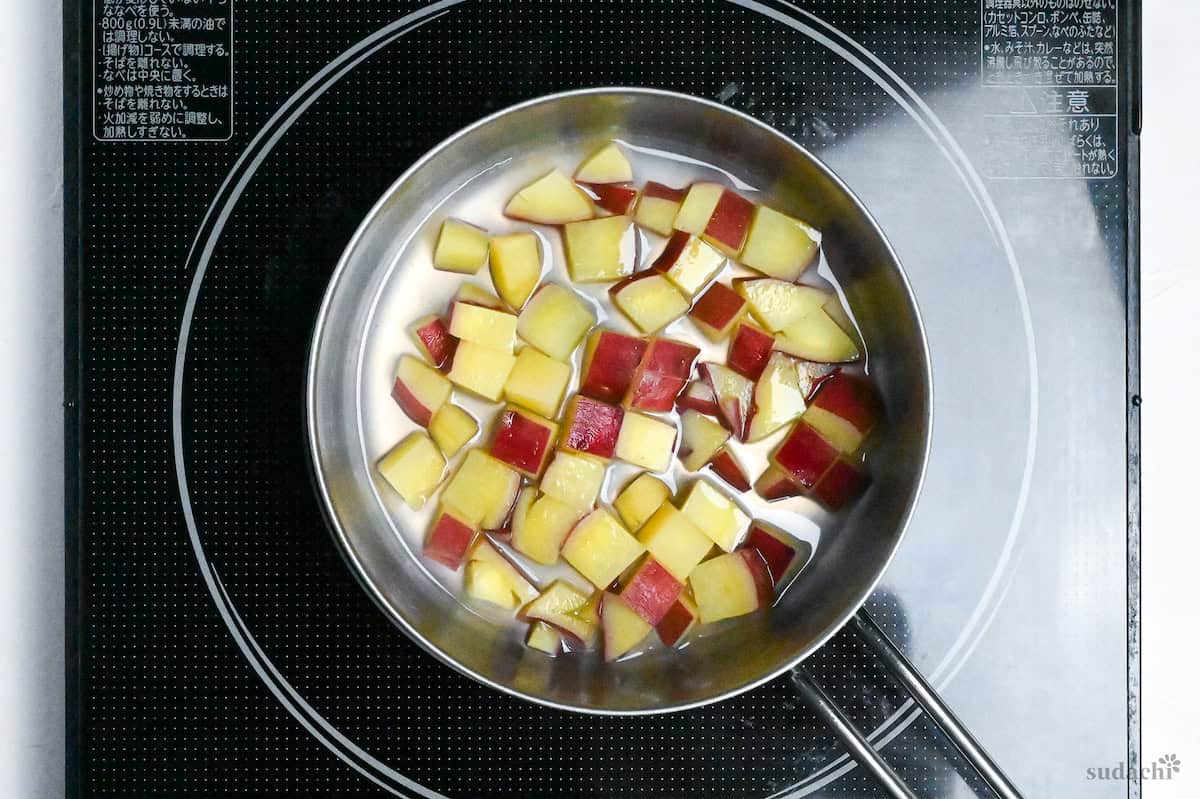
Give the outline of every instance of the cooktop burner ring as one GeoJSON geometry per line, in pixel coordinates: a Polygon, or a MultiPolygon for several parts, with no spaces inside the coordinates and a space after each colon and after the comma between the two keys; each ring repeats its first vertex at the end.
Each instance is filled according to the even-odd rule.
{"type": "MultiPolygon", "coordinates": [[[[300,89],[258,133],[223,184],[205,219],[188,260],[196,266],[181,329],[173,384],[172,425],[178,483],[193,549],[212,596],[241,651],[288,710],[336,753],[361,771],[378,770],[371,778],[379,782],[380,773],[407,790],[434,796],[347,741],[299,696],[265,656],[242,621],[212,563],[208,561],[191,504],[186,475],[182,425],[182,398],[189,332],[205,271],[225,223],[260,164],[269,156],[273,148],[312,103],[364,60],[419,27],[449,12],[463,0],[445,0],[407,16],[367,38],[328,65],[300,89]],[[322,728],[323,735],[313,729],[312,724],[322,728]],[[290,705],[285,695],[300,704],[290,705]]],[[[995,235],[999,237],[1019,286],[1020,276],[1010,244],[985,188],[943,126],[912,90],[895,75],[875,71],[868,62],[887,68],[858,44],[805,11],[793,10],[805,18],[802,22],[770,6],[739,0],[729,2],[784,23],[850,61],[896,101],[918,123],[956,167],[995,235]]],[[[987,611],[1010,563],[1001,559],[972,617],[978,629],[966,628],[931,676],[934,683],[943,684],[953,676],[985,625],[987,611]]],[[[1012,552],[1027,490],[1036,432],[1036,380],[1031,380],[1031,418],[1024,476],[1004,553],[1012,552]]],[[[891,739],[917,716],[901,707],[871,734],[881,743],[891,739]]],[[[809,778],[825,775],[832,779],[853,767],[843,756],[809,778]]],[[[1032,338],[1027,335],[1031,373],[1036,375],[1036,357],[1032,349],[1032,338]]],[[[1022,307],[1028,325],[1028,310],[1022,292],[1022,307]]]]}

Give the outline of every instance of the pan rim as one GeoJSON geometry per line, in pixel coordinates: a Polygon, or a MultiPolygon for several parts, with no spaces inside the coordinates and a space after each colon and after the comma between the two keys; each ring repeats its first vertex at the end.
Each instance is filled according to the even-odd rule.
{"type": "Polygon", "coordinates": [[[923,488],[927,472],[934,425],[933,367],[922,314],[907,274],[889,239],[861,200],[826,163],[793,139],[751,115],[706,98],[663,89],[631,86],[602,86],[562,91],[525,100],[492,113],[452,133],[422,155],[381,193],[348,241],[328,281],[310,336],[305,378],[304,402],[305,434],[312,477],[329,530],[350,570],[375,604],[419,647],[456,671],[492,689],[523,700],[554,709],[599,716],[649,716],[685,711],[720,702],[754,689],[783,675],[817,652],[860,611],[887,572],[903,542],[923,488]],[[581,97],[608,95],[655,97],[702,105],[740,119],[800,153],[841,191],[879,239],[891,262],[910,307],[923,366],[922,389],[926,397],[919,459],[910,496],[900,516],[891,547],[875,574],[823,632],[795,654],[760,676],[701,699],[646,708],[608,708],[556,701],[509,686],[467,667],[423,636],[382,594],[361,564],[335,511],[322,468],[317,436],[316,373],[321,353],[319,345],[328,320],[333,297],[352,256],[372,224],[393,194],[418,171],[463,137],[502,118],[541,105],[581,97]]]}

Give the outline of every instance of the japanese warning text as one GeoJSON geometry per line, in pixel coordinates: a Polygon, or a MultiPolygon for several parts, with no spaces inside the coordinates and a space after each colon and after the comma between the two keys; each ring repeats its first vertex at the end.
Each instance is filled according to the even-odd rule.
{"type": "Polygon", "coordinates": [[[1118,0],[981,0],[981,81],[990,93],[989,103],[999,112],[986,115],[984,154],[986,175],[999,178],[1070,178],[1099,179],[1115,177],[1118,163],[1118,0]]]}
{"type": "Polygon", "coordinates": [[[232,136],[233,17],[232,0],[93,0],[94,135],[102,141],[165,141],[226,140],[232,136]]]}

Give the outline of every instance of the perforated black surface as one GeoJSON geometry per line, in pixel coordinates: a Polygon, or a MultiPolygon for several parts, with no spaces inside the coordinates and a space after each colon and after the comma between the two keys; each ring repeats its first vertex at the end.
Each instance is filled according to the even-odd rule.
{"type": "MultiPolygon", "coordinates": [[[[803,783],[842,753],[836,742],[799,703],[787,678],[711,708],[663,717],[614,719],[560,713],[497,695],[434,662],[388,623],[348,574],[327,532],[310,485],[303,433],[301,388],[309,333],[327,279],[348,238],[381,192],[427,148],[480,116],[529,97],[585,85],[652,85],[718,99],[777,126],[816,152],[858,129],[901,125],[888,116],[894,100],[827,46],[769,16],[803,17],[784,3],[678,2],[468,2],[447,7],[352,68],[288,126],[269,120],[310,77],[371,35],[425,5],[384,0],[237,3],[234,137],[229,142],[111,144],[82,137],[81,427],[79,736],[74,761],[82,794],[95,796],[332,795],[413,794],[387,770],[448,796],[765,796],[803,783]],[[187,341],[181,418],[189,503],[204,556],[241,624],[279,674],[259,676],[215,609],[184,522],[171,428],[172,386],[183,315],[198,253],[188,253],[199,231],[212,231],[206,212],[241,153],[265,156],[223,226],[196,301],[187,341]],[[282,136],[269,152],[254,136],[265,126],[282,136]],[[345,739],[318,741],[319,715],[345,739]]],[[[978,79],[978,1],[806,3],[806,8],[872,50],[924,95],[978,79]]],[[[809,662],[815,676],[866,730],[891,716],[903,700],[854,639],[842,636],[809,662]]],[[[921,720],[888,747],[895,767],[928,795],[944,795],[963,782],[980,789],[921,720]]],[[[907,640],[906,613],[895,598],[879,594],[870,608],[901,645],[907,640]]],[[[858,769],[815,791],[822,796],[875,796],[878,789],[858,769]]],[[[1123,247],[1121,185],[1091,184],[1115,219],[1106,246],[1123,247]]],[[[82,21],[86,74],[89,16],[82,21]]]]}

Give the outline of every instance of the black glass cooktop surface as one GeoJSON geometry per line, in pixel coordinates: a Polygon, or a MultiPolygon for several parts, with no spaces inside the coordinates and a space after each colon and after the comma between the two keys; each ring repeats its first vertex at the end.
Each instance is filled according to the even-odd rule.
{"type": "MultiPolygon", "coordinates": [[[[867,606],[1029,796],[1126,796],[1130,785],[1089,780],[1088,767],[1136,760],[1136,598],[1136,526],[1129,527],[1130,400],[1137,383],[1127,299],[1136,293],[1136,4],[1125,0],[951,0],[891,2],[445,0],[431,4],[393,0],[93,0],[68,7],[68,277],[70,469],[71,789],[78,796],[334,795],[339,796],[878,796],[878,789],[800,701],[789,676],[713,706],[659,717],[608,718],[552,710],[493,692],[441,665],[393,627],[353,578],[330,536],[312,484],[304,434],[303,388],[310,333],[329,276],[354,231],[383,191],[432,145],[491,112],[545,93],[590,86],[651,86],[713,99],[773,125],[824,159],[871,208],[906,267],[928,328],[935,379],[935,433],[927,483],[902,551],[867,606]]],[[[807,665],[922,796],[986,795],[982,785],[851,635],[840,634],[807,665]]]]}

